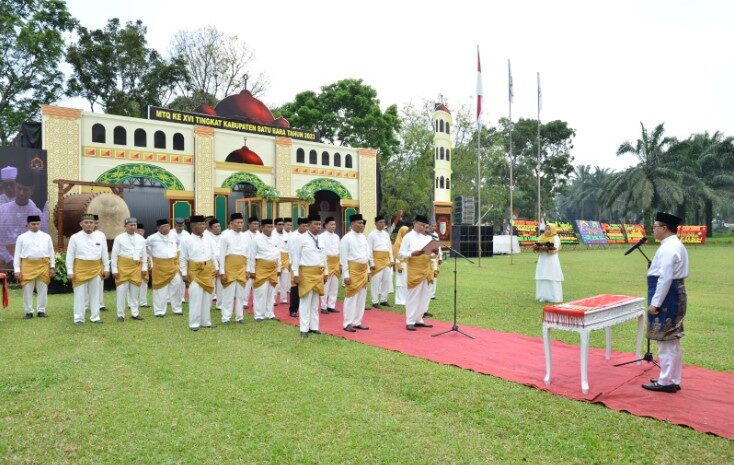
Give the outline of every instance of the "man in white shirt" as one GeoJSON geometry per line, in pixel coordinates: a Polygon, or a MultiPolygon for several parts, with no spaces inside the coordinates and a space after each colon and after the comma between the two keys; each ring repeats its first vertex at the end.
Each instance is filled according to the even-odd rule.
{"type": "Polygon", "coordinates": [[[16,197],[0,206],[0,270],[11,269],[13,262],[13,251],[17,237],[27,231],[27,216],[40,216],[41,212],[31,200],[34,188],[34,179],[30,173],[20,173],[13,182],[16,197]]]}
{"type": "Polygon", "coordinates": [[[346,287],[344,304],[343,327],[346,332],[354,332],[358,329],[365,330],[370,328],[361,324],[364,315],[367,285],[369,278],[369,267],[372,254],[367,239],[363,233],[365,222],[361,214],[355,214],[350,216],[351,231],[344,236],[340,243],[340,259],[343,275],[344,283],[346,287]]]}
{"type": "MultiPolygon", "coordinates": [[[[220,254],[221,225],[218,219],[213,217],[208,220],[208,227],[203,234],[213,243],[216,259],[219,260],[220,254]]],[[[222,309],[221,295],[222,293],[221,281],[219,279],[215,279],[215,292],[212,297],[215,302],[216,300],[216,308],[220,310],[222,309]]],[[[223,267],[223,263],[219,263],[220,271],[223,267]]]]}
{"type": "Polygon", "coordinates": [[[237,212],[230,215],[229,229],[221,233],[219,257],[220,269],[219,276],[222,286],[222,313],[221,320],[223,324],[229,324],[234,310],[236,322],[240,324],[244,324],[244,314],[243,309],[246,303],[244,299],[244,290],[248,279],[246,269],[249,251],[243,234],[244,222],[243,215],[237,212]]]}
{"type": "MultiPolygon", "coordinates": [[[[147,277],[143,278],[140,286],[139,295],[139,307],[144,308],[149,308],[147,297],[148,297],[148,284],[149,274],[147,277]]],[[[136,233],[142,237],[145,241],[145,228],[143,223],[137,223],[137,228],[136,233]]],[[[150,261],[150,257],[148,257],[148,268],[149,270],[151,265],[150,261]]]]}
{"type": "Polygon", "coordinates": [[[339,282],[342,273],[340,267],[339,251],[340,237],[335,233],[336,225],[334,217],[327,217],[324,221],[324,230],[319,236],[320,247],[326,255],[327,261],[327,272],[328,278],[324,287],[324,295],[321,299],[321,312],[324,314],[333,313],[337,313],[336,304],[339,287],[339,282]]]}
{"type": "Polygon", "coordinates": [[[658,379],[651,379],[651,383],[641,385],[644,389],[675,394],[681,389],[682,365],[682,353],[679,340],[684,334],[683,321],[686,315],[687,297],[684,282],[689,272],[689,263],[687,251],[675,233],[683,220],[668,213],[658,212],[655,218],[653,233],[656,240],[661,243],[648,270],[648,338],[658,341],[660,373],[658,379]]]}
{"type": "Polygon", "coordinates": [[[426,253],[424,249],[432,240],[430,236],[425,233],[428,223],[427,217],[421,215],[417,215],[413,224],[413,229],[404,236],[399,253],[399,258],[407,263],[406,271],[407,275],[406,318],[406,330],[415,331],[417,327],[432,327],[432,325],[424,323],[423,318],[424,311],[428,306],[430,299],[429,286],[433,279],[434,274],[430,259],[430,253],[426,253]]]}
{"type": "Polygon", "coordinates": [[[125,322],[125,309],[129,304],[133,320],[143,320],[139,313],[140,294],[142,282],[147,280],[148,270],[148,259],[145,241],[142,235],[137,233],[138,228],[137,219],[130,217],[125,220],[125,231],[114,238],[111,256],[111,268],[116,286],[116,294],[117,322],[125,322]]]}
{"type": "Polygon", "coordinates": [[[110,261],[106,243],[102,242],[99,235],[94,235],[94,216],[90,214],[82,214],[80,225],[83,229],[71,236],[68,243],[66,257],[67,277],[72,283],[74,291],[74,323],[80,326],[85,320],[85,301],[89,300],[91,315],[90,320],[94,323],[101,324],[99,309],[99,295],[102,284],[102,278],[106,279],[110,275],[104,265],[110,261]]]}
{"type": "Polygon", "coordinates": [[[179,269],[178,255],[179,251],[175,236],[174,236],[168,219],[158,219],[156,223],[158,231],[147,238],[146,243],[147,255],[151,258],[152,270],[153,306],[154,317],[163,318],[167,310],[167,305],[170,300],[173,313],[177,315],[183,315],[181,295],[179,291],[183,284],[179,269]]]}
{"type": "MultiPolygon", "coordinates": [[[[249,250],[253,242],[260,233],[260,225],[259,218],[255,216],[250,216],[248,219],[248,230],[243,235],[245,242],[245,247],[249,250]]],[[[253,279],[248,277],[244,292],[244,300],[245,304],[243,308],[247,309],[253,287],[253,279]]]]}
{"type": "MultiPolygon", "coordinates": [[[[180,253],[181,242],[186,238],[190,236],[190,233],[184,228],[185,224],[185,219],[177,216],[174,220],[174,229],[170,232],[173,236],[180,253]]],[[[179,287],[175,289],[176,294],[176,300],[180,300],[182,303],[186,301],[184,297],[186,289],[186,283],[181,279],[179,287]]]]}
{"type": "Polygon", "coordinates": [[[292,258],[298,246],[298,242],[308,230],[308,223],[307,218],[297,218],[297,230],[291,233],[289,237],[288,250],[289,260],[291,264],[291,280],[289,310],[289,315],[292,317],[298,317],[298,309],[300,305],[300,299],[298,291],[298,286],[294,281],[292,258]]]}
{"type": "Polygon", "coordinates": [[[308,230],[297,242],[291,258],[294,277],[294,281],[298,286],[299,299],[300,333],[301,337],[308,337],[309,333],[320,334],[319,327],[319,299],[324,293],[324,285],[327,279],[326,255],[319,245],[318,237],[321,227],[321,222],[319,214],[313,214],[308,216],[308,230]]]}
{"type": "Polygon", "coordinates": [[[272,236],[273,228],[273,219],[265,219],[261,222],[262,228],[262,233],[257,235],[250,245],[250,250],[247,262],[248,277],[253,280],[254,295],[253,302],[253,312],[255,321],[261,322],[265,319],[276,319],[273,310],[273,304],[275,297],[275,289],[281,269],[280,251],[275,240],[272,236]]]}
{"type": "Polygon", "coordinates": [[[214,253],[212,242],[203,236],[206,224],[203,216],[194,215],[189,219],[192,232],[189,236],[182,240],[179,261],[181,273],[185,282],[189,283],[189,326],[192,331],[198,331],[200,327],[212,328],[211,317],[211,295],[214,290],[214,275],[218,272],[217,259],[214,253]]]}
{"type": "MultiPolygon", "coordinates": [[[[94,229],[93,233],[97,240],[104,244],[104,248],[107,249],[107,239],[105,234],[99,228],[99,217],[97,214],[93,214],[94,224],[94,229]]],[[[101,311],[106,311],[107,308],[104,301],[104,281],[102,281],[100,285],[99,298],[99,306],[101,311]]],[[[103,264],[104,269],[107,273],[110,270],[109,263],[106,259],[103,264]]],[[[88,295],[85,308],[89,306],[88,295]]]]}
{"type": "Polygon", "coordinates": [[[385,228],[386,224],[383,216],[377,216],[375,219],[375,229],[368,235],[367,239],[372,252],[372,261],[373,265],[371,283],[371,291],[372,307],[378,309],[382,306],[391,306],[388,302],[388,297],[392,280],[392,269],[394,265],[394,259],[392,253],[392,245],[389,234],[385,228]]]}
{"type": "Polygon", "coordinates": [[[28,231],[17,237],[14,253],[14,277],[22,284],[23,304],[25,312],[25,318],[32,318],[34,313],[33,302],[33,290],[37,292],[37,316],[41,318],[46,317],[47,295],[48,285],[55,272],[55,255],[51,237],[46,233],[40,230],[41,219],[38,215],[27,216],[27,225],[28,231]]]}
{"type": "Polygon", "coordinates": [[[274,220],[275,226],[275,230],[273,234],[280,251],[281,257],[281,271],[275,297],[276,305],[279,299],[281,304],[288,304],[287,296],[290,290],[290,261],[288,253],[288,245],[290,229],[286,230],[286,221],[291,225],[290,218],[277,218],[274,220]]]}

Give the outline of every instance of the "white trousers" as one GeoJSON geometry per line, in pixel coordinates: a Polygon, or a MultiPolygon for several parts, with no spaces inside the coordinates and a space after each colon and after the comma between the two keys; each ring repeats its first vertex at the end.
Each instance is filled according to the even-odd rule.
{"type": "Polygon", "coordinates": [[[402,273],[396,273],[395,284],[395,305],[405,305],[406,300],[407,282],[407,264],[401,262],[402,273]]]}
{"type": "Polygon", "coordinates": [[[37,294],[37,311],[40,313],[45,313],[47,304],[47,297],[48,285],[39,278],[36,278],[22,287],[23,299],[22,297],[25,313],[34,313],[33,300],[33,291],[36,290],[37,294]]]}
{"type": "Polygon", "coordinates": [[[310,330],[319,330],[319,311],[320,297],[317,292],[311,291],[303,297],[300,297],[299,309],[300,331],[303,332],[307,332],[310,330]]]}
{"type": "Polygon", "coordinates": [[[290,279],[291,277],[289,269],[283,269],[280,276],[279,281],[279,292],[280,303],[287,303],[290,292],[290,286],[291,288],[290,279]]]}
{"type": "Polygon", "coordinates": [[[242,306],[247,307],[253,288],[254,279],[248,279],[245,286],[244,291],[244,297],[243,299],[244,305],[242,306]]]}
{"type": "Polygon", "coordinates": [[[153,289],[153,305],[154,315],[165,315],[167,310],[167,305],[170,300],[173,313],[178,314],[182,314],[182,298],[183,294],[179,290],[183,288],[183,280],[178,272],[167,285],[158,289],[153,289]]]}
{"type": "Polygon", "coordinates": [[[116,287],[116,299],[117,317],[124,317],[127,304],[130,307],[132,316],[138,316],[139,312],[140,292],[143,285],[137,286],[128,281],[116,287]]]}
{"type": "Polygon", "coordinates": [[[433,283],[430,284],[430,297],[431,299],[435,297],[436,296],[437,284],[437,277],[434,277],[434,279],[433,283]]]}
{"type": "Polygon", "coordinates": [[[215,279],[215,294],[212,298],[216,300],[216,308],[220,310],[222,309],[222,299],[223,287],[221,283],[221,281],[218,277],[216,278],[215,279]]]}
{"type": "Polygon", "coordinates": [[[361,325],[365,310],[365,305],[367,290],[366,286],[353,296],[345,298],[343,308],[343,327],[347,327],[349,325],[361,325]]]}
{"type": "Polygon", "coordinates": [[[660,373],[658,379],[658,384],[665,385],[676,384],[681,385],[682,369],[682,350],[680,344],[680,339],[676,339],[669,341],[658,341],[659,355],[660,373]]]}
{"type": "Polygon", "coordinates": [[[392,269],[388,266],[383,269],[371,278],[371,299],[373,304],[378,304],[381,302],[386,302],[388,299],[388,295],[390,291],[392,276],[392,269]]]}
{"type": "Polygon", "coordinates": [[[274,317],[273,306],[275,295],[275,287],[267,281],[254,289],[253,306],[253,313],[255,320],[260,320],[274,317]]]}
{"type": "Polygon", "coordinates": [[[328,308],[334,309],[336,305],[337,297],[339,289],[339,278],[335,275],[331,275],[327,281],[324,286],[324,296],[321,296],[321,309],[324,310],[328,308]]]}
{"type": "Polygon", "coordinates": [[[221,321],[225,323],[230,321],[234,310],[236,320],[241,322],[244,318],[243,308],[246,302],[244,299],[245,291],[245,286],[238,281],[235,281],[227,286],[222,288],[221,293],[221,303],[222,317],[221,321]]]}
{"type": "Polygon", "coordinates": [[[74,322],[84,322],[86,313],[85,308],[85,303],[88,299],[90,303],[90,310],[91,314],[90,321],[100,321],[100,298],[102,283],[101,277],[97,276],[81,285],[74,287],[74,322]]]}
{"type": "Polygon", "coordinates": [[[427,280],[423,280],[420,284],[413,288],[407,289],[406,308],[406,324],[409,325],[423,322],[423,315],[427,309],[430,302],[430,294],[429,285],[427,280]]]}
{"type": "Polygon", "coordinates": [[[189,328],[198,328],[201,326],[211,326],[211,293],[205,291],[199,284],[194,281],[193,280],[189,286],[189,328]]]}
{"type": "MultiPolygon", "coordinates": [[[[106,308],[104,301],[104,282],[105,281],[100,278],[99,299],[98,298],[100,308],[106,308]]],[[[90,307],[89,306],[89,302],[90,298],[88,293],[85,298],[85,310],[90,307]]]]}
{"type": "Polygon", "coordinates": [[[140,286],[138,294],[138,298],[139,306],[147,306],[148,289],[148,283],[147,279],[143,279],[140,286]]]}

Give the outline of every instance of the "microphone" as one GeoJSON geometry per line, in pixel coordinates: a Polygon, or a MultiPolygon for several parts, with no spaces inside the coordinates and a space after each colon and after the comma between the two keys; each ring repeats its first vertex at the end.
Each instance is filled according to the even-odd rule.
{"type": "Polygon", "coordinates": [[[646,236],[643,236],[640,240],[627,250],[624,254],[625,256],[628,255],[645,244],[648,240],[646,236]]]}

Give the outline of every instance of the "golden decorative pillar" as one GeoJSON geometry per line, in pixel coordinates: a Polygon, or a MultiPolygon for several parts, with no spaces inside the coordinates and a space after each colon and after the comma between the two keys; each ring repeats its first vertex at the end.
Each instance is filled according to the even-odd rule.
{"type": "Polygon", "coordinates": [[[214,129],[210,127],[200,126],[195,126],[194,130],[195,138],[194,171],[195,213],[201,215],[214,215],[214,169],[215,165],[214,160],[214,129]]]}
{"type": "MultiPolygon", "coordinates": [[[[291,163],[292,139],[288,137],[281,137],[279,136],[275,138],[275,158],[274,167],[275,187],[281,197],[290,197],[296,194],[292,191],[291,176],[291,163]]],[[[276,216],[291,217],[291,203],[283,203],[278,205],[278,211],[274,214],[276,216]]]]}
{"type": "Polygon", "coordinates": [[[377,204],[376,200],[377,188],[376,169],[377,157],[377,153],[376,149],[365,148],[358,150],[359,162],[359,210],[365,219],[367,226],[364,233],[369,233],[374,227],[374,221],[372,221],[377,214],[377,204]]]}
{"type": "MultiPolygon", "coordinates": [[[[40,105],[42,118],[42,141],[43,147],[47,152],[47,187],[49,219],[49,233],[55,240],[58,234],[53,219],[53,213],[58,201],[58,185],[52,180],[59,179],[81,180],[81,110],[47,105],[40,105]]],[[[79,192],[78,185],[70,192],[79,192]]]]}

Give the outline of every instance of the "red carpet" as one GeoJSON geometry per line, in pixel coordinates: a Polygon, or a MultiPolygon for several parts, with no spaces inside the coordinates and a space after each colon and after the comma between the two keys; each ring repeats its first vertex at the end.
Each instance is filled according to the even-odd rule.
{"type": "MultiPolygon", "coordinates": [[[[604,349],[590,348],[588,368],[590,391],[586,396],[580,390],[579,347],[554,340],[552,349],[553,363],[553,377],[551,386],[544,385],[545,367],[542,337],[532,337],[467,326],[459,327],[477,339],[473,340],[455,332],[436,337],[430,335],[451,328],[451,323],[432,321],[434,328],[419,328],[414,332],[407,331],[403,314],[371,310],[366,312],[363,324],[370,327],[369,331],[345,332],[342,328],[342,313],[320,315],[320,330],[325,333],[441,363],[475,371],[530,386],[569,398],[603,404],[612,409],[690,427],[698,431],[734,439],[734,374],[710,370],[695,366],[685,365],[681,391],[675,394],[657,393],[644,390],[639,386],[658,374],[658,369],[651,364],[633,365],[615,368],[612,364],[634,359],[633,353],[612,353],[612,360],[604,360],[604,349]]],[[[276,306],[276,315],[284,322],[297,325],[299,320],[289,316],[285,304],[276,306]]]]}

